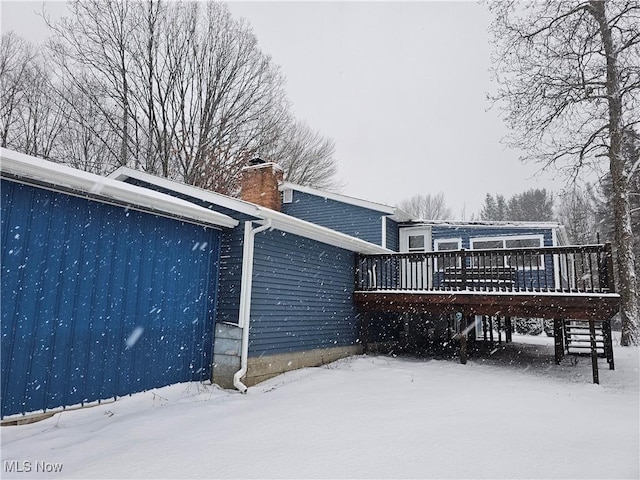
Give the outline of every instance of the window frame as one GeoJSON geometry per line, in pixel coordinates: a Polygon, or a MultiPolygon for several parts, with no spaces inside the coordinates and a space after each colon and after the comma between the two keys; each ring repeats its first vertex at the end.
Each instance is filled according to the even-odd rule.
{"type": "MultiPolygon", "coordinates": [[[[510,240],[538,240],[539,245],[534,247],[521,247],[524,248],[540,248],[544,246],[544,234],[523,234],[521,235],[487,236],[481,237],[470,237],[469,241],[470,245],[470,250],[479,250],[475,248],[475,244],[484,241],[502,241],[502,249],[507,249],[506,242],[510,240]]],[[[539,255],[538,265],[510,265],[510,255],[503,255],[503,267],[514,268],[518,270],[546,270],[544,255],[539,255]]],[[[512,247],[516,249],[520,247],[512,247]]]]}
{"type": "MultiPolygon", "coordinates": [[[[436,252],[458,251],[462,249],[462,237],[449,237],[447,238],[439,238],[433,240],[433,251],[436,252]],[[440,243],[457,243],[458,248],[454,250],[439,250],[440,243]]],[[[434,267],[435,271],[443,271],[446,266],[438,266],[438,258],[436,255],[434,263],[434,267]]],[[[461,259],[459,256],[456,261],[456,268],[461,268],[461,259]]]]}

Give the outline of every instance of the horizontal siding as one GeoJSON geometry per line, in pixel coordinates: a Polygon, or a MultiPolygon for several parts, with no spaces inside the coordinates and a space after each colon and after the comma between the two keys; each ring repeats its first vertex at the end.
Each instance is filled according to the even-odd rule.
{"type": "MultiPolygon", "coordinates": [[[[471,249],[471,239],[483,237],[501,237],[535,235],[543,235],[543,246],[553,246],[553,236],[551,228],[531,227],[496,227],[486,226],[473,228],[469,227],[443,226],[433,226],[432,231],[432,242],[438,239],[455,238],[462,238],[462,248],[471,249]]],[[[519,271],[518,284],[520,288],[538,288],[542,287],[555,288],[554,275],[553,255],[545,255],[544,263],[546,267],[541,271],[519,271]]]]}
{"type": "Polygon", "coordinates": [[[398,223],[388,217],[386,220],[386,248],[387,248],[395,252],[399,252],[399,230],[398,223]]]}
{"type": "Polygon", "coordinates": [[[249,356],[256,356],[353,345],[357,342],[358,330],[355,306],[352,297],[354,285],[354,253],[297,236],[276,231],[259,233],[256,237],[255,248],[249,356]]]}
{"type": "Polygon", "coordinates": [[[346,234],[378,245],[382,245],[382,213],[369,209],[298,191],[293,191],[293,202],[283,204],[282,210],[285,214],[341,232],[346,234]]]}
{"type": "Polygon", "coordinates": [[[484,226],[481,228],[476,228],[461,226],[432,226],[432,240],[448,238],[462,238],[462,248],[470,249],[470,238],[487,237],[502,237],[528,235],[543,235],[544,239],[544,246],[553,246],[552,230],[550,228],[530,227],[498,227],[484,226]]]}

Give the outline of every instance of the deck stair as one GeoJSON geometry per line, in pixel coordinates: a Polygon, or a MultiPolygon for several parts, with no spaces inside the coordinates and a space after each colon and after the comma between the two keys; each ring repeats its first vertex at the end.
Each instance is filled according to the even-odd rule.
{"type": "MultiPolygon", "coordinates": [[[[589,323],[586,321],[571,320],[566,322],[564,326],[565,330],[566,350],[568,354],[582,354],[591,355],[591,349],[589,323]]],[[[602,323],[598,322],[595,326],[596,334],[596,350],[599,357],[605,357],[605,352],[604,337],[602,329],[602,323]]]]}
{"type": "MultiPolygon", "coordinates": [[[[564,321],[564,332],[565,346],[567,354],[582,355],[592,355],[592,350],[589,321],[570,320],[564,321]]],[[[613,369],[613,358],[610,321],[603,322],[594,322],[595,344],[595,350],[598,357],[605,358],[609,364],[611,369],[613,369]]]]}

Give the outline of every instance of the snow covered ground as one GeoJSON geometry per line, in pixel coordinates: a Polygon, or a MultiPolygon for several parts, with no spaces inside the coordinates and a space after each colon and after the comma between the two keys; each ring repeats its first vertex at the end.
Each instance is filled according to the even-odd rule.
{"type": "Polygon", "coordinates": [[[377,356],[352,357],[327,366],[288,373],[250,389],[246,395],[197,384],[180,384],[143,393],[91,408],[64,412],[37,423],[2,428],[2,478],[496,478],[639,478],[639,349],[616,348],[616,371],[608,371],[606,361],[600,360],[600,385],[592,385],[589,358],[581,357],[576,364],[568,356],[559,367],[554,364],[551,339],[535,336],[528,344],[518,344],[487,359],[472,359],[464,366],[456,361],[377,356]]]}

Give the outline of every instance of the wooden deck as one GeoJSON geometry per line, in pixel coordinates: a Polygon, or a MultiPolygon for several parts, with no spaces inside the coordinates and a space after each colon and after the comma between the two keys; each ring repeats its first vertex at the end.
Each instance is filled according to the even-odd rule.
{"type": "MultiPolygon", "coordinates": [[[[466,333],[458,338],[466,345],[469,328],[475,315],[553,319],[555,327],[556,360],[559,364],[567,349],[561,326],[569,320],[583,320],[588,322],[593,333],[590,343],[594,375],[594,382],[598,383],[595,324],[610,336],[610,320],[619,310],[620,298],[615,290],[611,246],[597,245],[490,250],[465,250],[404,254],[362,255],[357,258],[354,300],[360,312],[458,314],[463,320],[457,331],[466,333]]],[[[606,356],[613,369],[612,346],[606,356]]]]}

